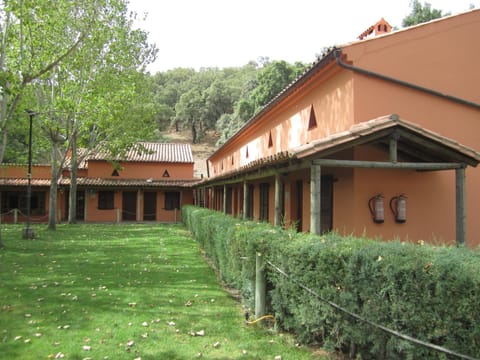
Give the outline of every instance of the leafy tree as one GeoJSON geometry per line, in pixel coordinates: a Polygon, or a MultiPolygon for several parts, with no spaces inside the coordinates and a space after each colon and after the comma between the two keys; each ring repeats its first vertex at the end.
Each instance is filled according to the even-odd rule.
{"type": "Polygon", "coordinates": [[[422,23],[448,15],[449,14],[442,14],[442,10],[434,9],[431,8],[431,4],[426,2],[422,5],[419,0],[411,0],[410,6],[412,10],[410,14],[403,19],[402,24],[405,27],[407,27],[422,23]]]}
{"type": "Polygon", "coordinates": [[[0,162],[3,162],[7,141],[8,128],[15,115],[17,107],[27,87],[50,71],[75,52],[88,35],[93,22],[97,20],[98,9],[102,6],[104,1],[97,1],[57,2],[53,7],[50,1],[44,0],[0,0],[0,66],[2,73],[0,80],[0,123],[1,129],[0,162]]]}
{"type": "MultiPolygon", "coordinates": [[[[10,112],[14,113],[19,104],[37,109],[37,114],[43,134],[50,147],[51,180],[50,204],[56,204],[57,184],[68,149],[72,149],[71,172],[70,205],[69,214],[71,223],[75,220],[76,198],[76,169],[81,159],[76,159],[77,147],[83,147],[88,150],[104,148],[115,154],[126,150],[135,141],[151,136],[154,122],[152,108],[142,106],[153,103],[151,88],[149,80],[142,72],[146,64],[153,60],[156,50],[147,43],[146,32],[132,29],[132,20],[127,17],[127,8],[125,0],[88,0],[80,1],[81,8],[77,8],[77,2],[61,2],[61,11],[46,4],[26,0],[21,2],[15,16],[19,29],[29,20],[27,14],[35,14],[35,20],[41,23],[62,22],[64,34],[58,34],[58,38],[45,44],[40,50],[27,48],[31,53],[25,68],[30,69],[34,52],[45,55],[45,59],[49,60],[48,54],[62,50],[54,48],[58,42],[67,44],[76,43],[74,50],[58,60],[45,68],[40,62],[41,71],[29,81],[22,80],[26,75],[20,75],[16,87],[7,81],[3,83],[7,95],[16,91],[13,101],[4,96],[5,103],[10,106],[10,112]],[[67,31],[73,25],[85,31],[81,42],[74,42],[77,33],[67,31]]],[[[36,43],[37,37],[42,37],[49,28],[38,28],[32,25],[26,41],[36,43]]],[[[49,229],[55,229],[55,206],[50,206],[49,229]]],[[[5,51],[4,59],[8,60],[9,53],[5,51]]],[[[22,36],[18,48],[22,50],[22,36]]],[[[4,12],[9,9],[5,3],[4,12]]]]}
{"type": "Polygon", "coordinates": [[[197,88],[193,88],[182,95],[179,100],[175,108],[176,112],[176,118],[180,121],[186,126],[190,127],[192,132],[192,143],[196,143],[198,139],[198,126],[200,126],[202,117],[202,113],[204,106],[204,101],[201,93],[197,88]]]}

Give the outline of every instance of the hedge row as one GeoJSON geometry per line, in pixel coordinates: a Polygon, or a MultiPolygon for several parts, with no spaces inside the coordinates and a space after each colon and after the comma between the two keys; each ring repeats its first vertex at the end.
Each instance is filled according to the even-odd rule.
{"type": "Polygon", "coordinates": [[[319,343],[327,347],[341,350],[362,359],[450,359],[448,355],[403,340],[339,311],[321,299],[326,299],[368,320],[425,342],[434,344],[471,357],[480,357],[480,256],[478,252],[463,248],[449,247],[438,247],[397,242],[380,242],[362,238],[342,237],[332,233],[321,237],[278,228],[268,224],[240,220],[214,211],[188,206],[183,209],[184,222],[219,272],[223,281],[239,290],[247,304],[253,304],[253,284],[255,272],[255,252],[262,252],[267,260],[288,274],[288,278],[274,270],[271,266],[266,266],[269,291],[267,298],[269,310],[273,312],[278,324],[285,330],[294,332],[303,343],[319,343]],[[299,283],[316,292],[321,298],[316,297],[300,288],[299,283]]]}

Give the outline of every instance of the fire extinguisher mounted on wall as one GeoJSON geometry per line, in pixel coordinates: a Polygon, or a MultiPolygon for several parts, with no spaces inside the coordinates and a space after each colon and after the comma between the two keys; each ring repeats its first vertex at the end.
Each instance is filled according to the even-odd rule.
{"type": "Polygon", "coordinates": [[[405,223],[407,218],[406,215],[406,198],[408,198],[403,193],[399,195],[391,198],[390,203],[390,208],[392,212],[394,215],[395,221],[398,223],[405,223]]]}
{"type": "Polygon", "coordinates": [[[374,222],[379,224],[384,222],[384,199],[383,194],[378,194],[369,199],[368,205],[374,222]]]}

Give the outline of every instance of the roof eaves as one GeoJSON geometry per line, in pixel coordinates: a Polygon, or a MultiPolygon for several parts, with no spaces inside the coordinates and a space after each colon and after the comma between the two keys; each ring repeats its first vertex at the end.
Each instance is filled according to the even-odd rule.
{"type": "Polygon", "coordinates": [[[300,75],[282,90],[271,100],[256,114],[252,117],[233,135],[219,148],[212,153],[207,159],[207,162],[218,153],[223,148],[229,144],[241,134],[245,129],[249,127],[258,120],[266,113],[272,109],[279,102],[291,94],[301,85],[305,83],[308,79],[327,65],[331,61],[335,61],[335,51],[339,49],[335,47],[331,47],[321,56],[315,61],[300,75]]]}

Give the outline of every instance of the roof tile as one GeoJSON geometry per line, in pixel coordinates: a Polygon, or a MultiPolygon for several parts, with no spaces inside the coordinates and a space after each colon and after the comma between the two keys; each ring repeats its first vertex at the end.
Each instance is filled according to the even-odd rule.
{"type": "MultiPolygon", "coordinates": [[[[191,147],[189,144],[166,143],[146,142],[140,142],[130,149],[124,157],[118,156],[112,160],[122,161],[141,162],[157,162],[180,163],[194,163],[191,147]]],[[[102,152],[92,155],[88,160],[105,160],[109,159],[109,156],[102,152]]]]}

